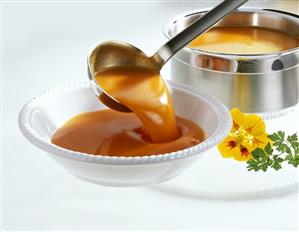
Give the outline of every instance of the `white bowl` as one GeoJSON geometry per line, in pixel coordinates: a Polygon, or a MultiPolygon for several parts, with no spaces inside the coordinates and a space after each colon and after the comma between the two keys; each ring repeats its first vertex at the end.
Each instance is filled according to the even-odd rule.
{"type": "Polygon", "coordinates": [[[215,146],[225,138],[231,129],[231,119],[229,111],[222,103],[215,99],[185,85],[168,82],[169,87],[173,100],[176,114],[191,120],[201,126],[205,132],[206,138],[203,142],[195,146],[182,150],[165,154],[137,157],[113,157],[87,154],[73,151],[62,148],[51,143],[51,137],[56,130],[72,117],[80,113],[98,110],[106,108],[95,96],[90,87],[89,82],[83,81],[66,84],[50,89],[39,94],[26,104],[21,111],[19,117],[19,127],[25,137],[33,144],[46,152],[55,160],[72,174],[87,181],[102,185],[115,186],[137,186],[156,183],[164,181],[174,177],[181,173],[197,161],[206,151],[215,146]]]}

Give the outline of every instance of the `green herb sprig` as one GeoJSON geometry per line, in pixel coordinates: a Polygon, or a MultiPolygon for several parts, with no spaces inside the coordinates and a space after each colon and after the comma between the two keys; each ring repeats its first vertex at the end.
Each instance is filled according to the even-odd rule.
{"type": "Polygon", "coordinates": [[[277,170],[282,169],[282,163],[286,162],[291,165],[295,167],[299,167],[299,144],[298,137],[296,133],[292,135],[286,137],[284,131],[277,131],[279,132],[268,135],[268,137],[272,142],[267,144],[264,149],[260,148],[257,148],[251,153],[253,158],[247,161],[248,166],[247,167],[248,171],[259,171],[261,170],[265,172],[270,168],[277,170]]]}

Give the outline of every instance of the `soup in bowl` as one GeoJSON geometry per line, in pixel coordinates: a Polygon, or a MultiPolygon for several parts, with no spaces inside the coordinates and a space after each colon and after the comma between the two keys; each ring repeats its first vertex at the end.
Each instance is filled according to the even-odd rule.
{"type": "Polygon", "coordinates": [[[219,101],[190,87],[180,84],[176,84],[172,82],[167,82],[176,115],[191,121],[199,126],[203,130],[204,136],[204,140],[195,145],[184,149],[161,154],[132,156],[128,154],[125,156],[110,156],[98,154],[96,155],[71,150],[55,145],[51,140],[56,131],[67,121],[71,118],[79,114],[107,109],[105,105],[100,102],[90,89],[90,82],[82,82],[74,82],[50,89],[39,94],[25,105],[19,115],[19,125],[22,132],[27,139],[33,144],[47,153],[55,160],[72,174],[80,178],[97,184],[111,186],[137,186],[151,184],[161,182],[172,178],[180,174],[203,156],[205,152],[215,146],[225,138],[231,129],[231,119],[230,114],[226,107],[219,101]]]}

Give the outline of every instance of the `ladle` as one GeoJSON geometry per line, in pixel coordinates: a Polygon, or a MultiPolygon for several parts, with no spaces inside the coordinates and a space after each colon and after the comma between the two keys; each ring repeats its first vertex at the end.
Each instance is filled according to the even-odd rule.
{"type": "Polygon", "coordinates": [[[131,112],[131,110],[124,105],[120,103],[101,88],[100,84],[95,79],[95,74],[115,67],[129,67],[127,68],[137,67],[150,69],[156,72],[159,72],[163,66],[173,55],[198,36],[206,31],[224,17],[249,0],[225,0],[218,5],[178,34],[158,49],[158,51],[152,56],[148,56],[138,48],[128,43],[117,41],[108,41],[100,44],[93,48],[88,57],[88,76],[91,81],[92,88],[96,94],[105,105],[115,110],[126,112],[131,112]]]}

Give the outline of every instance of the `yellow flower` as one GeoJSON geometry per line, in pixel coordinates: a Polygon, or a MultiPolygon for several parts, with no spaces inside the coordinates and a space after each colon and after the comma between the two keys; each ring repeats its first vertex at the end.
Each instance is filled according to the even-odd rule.
{"type": "Polygon", "coordinates": [[[252,158],[251,153],[253,150],[259,147],[264,148],[269,141],[270,141],[265,130],[266,128],[264,121],[258,115],[250,114],[246,115],[234,107],[231,111],[231,115],[233,120],[233,125],[230,134],[218,145],[218,149],[221,154],[224,158],[229,158],[233,157],[235,160],[242,161],[246,161],[252,158]]]}

